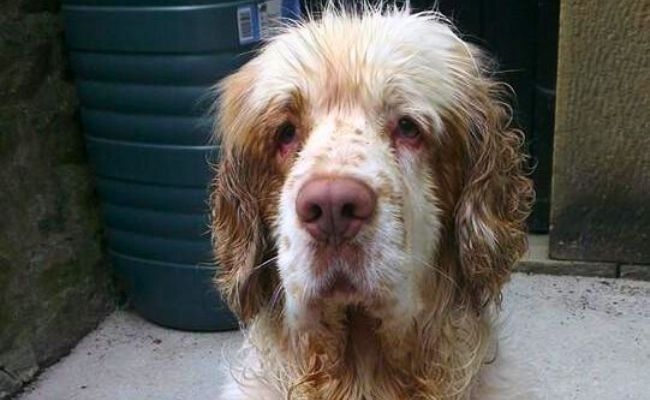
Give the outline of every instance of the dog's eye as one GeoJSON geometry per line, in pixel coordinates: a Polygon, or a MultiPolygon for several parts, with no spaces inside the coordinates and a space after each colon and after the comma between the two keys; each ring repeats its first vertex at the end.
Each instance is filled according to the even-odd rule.
{"type": "Polygon", "coordinates": [[[420,131],[418,126],[411,118],[407,117],[403,117],[399,119],[399,120],[395,129],[395,135],[402,138],[410,139],[414,139],[420,137],[420,131]]]}
{"type": "Polygon", "coordinates": [[[280,145],[287,145],[292,143],[296,138],[296,129],[294,125],[290,122],[286,122],[278,128],[277,133],[277,138],[280,145]]]}
{"type": "Polygon", "coordinates": [[[296,127],[293,123],[287,121],[281,125],[277,128],[276,133],[277,149],[280,155],[284,156],[294,152],[298,149],[299,145],[298,139],[299,139],[296,127]]]}

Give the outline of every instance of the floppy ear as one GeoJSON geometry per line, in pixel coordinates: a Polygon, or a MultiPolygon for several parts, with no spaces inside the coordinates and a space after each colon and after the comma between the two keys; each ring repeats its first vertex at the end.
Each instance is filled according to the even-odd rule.
{"type": "Polygon", "coordinates": [[[259,200],[264,194],[259,193],[264,177],[260,164],[246,147],[246,136],[251,137],[250,111],[245,106],[247,93],[252,83],[246,71],[240,71],[222,82],[219,88],[220,98],[218,113],[217,135],[220,139],[221,154],[216,177],[213,183],[210,200],[212,213],[211,225],[214,251],[218,262],[218,270],[216,280],[222,294],[231,308],[244,324],[254,317],[269,296],[268,291],[269,282],[265,282],[267,271],[263,268],[270,251],[267,228],[264,223],[259,200]]]}
{"type": "Polygon", "coordinates": [[[509,126],[511,120],[510,109],[503,101],[500,86],[480,72],[465,89],[462,122],[465,132],[465,160],[463,184],[455,210],[454,220],[458,257],[466,295],[473,306],[479,310],[491,301],[500,302],[501,287],[508,279],[514,263],[527,249],[525,223],[534,196],[531,182],[526,175],[526,157],[523,152],[523,133],[509,126]]]}
{"type": "Polygon", "coordinates": [[[250,320],[258,311],[264,301],[264,291],[259,289],[261,275],[257,269],[264,261],[267,243],[256,200],[245,184],[245,172],[240,169],[236,155],[222,154],[211,197],[213,246],[218,263],[218,269],[216,281],[222,294],[233,312],[244,322],[250,320]]]}

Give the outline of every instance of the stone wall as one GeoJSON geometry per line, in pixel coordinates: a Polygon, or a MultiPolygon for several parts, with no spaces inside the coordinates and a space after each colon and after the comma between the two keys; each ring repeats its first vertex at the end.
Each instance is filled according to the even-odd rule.
{"type": "Polygon", "coordinates": [[[608,261],[625,264],[650,264],[650,133],[650,2],[646,0],[612,1],[603,0],[561,1],[561,10],[557,94],[550,251],[553,258],[593,261],[608,261]]]}
{"type": "Polygon", "coordinates": [[[41,367],[61,357],[113,307],[111,273],[102,247],[100,216],[84,149],[72,79],[64,52],[59,0],[0,0],[0,399],[6,397],[35,375],[41,367]]]}

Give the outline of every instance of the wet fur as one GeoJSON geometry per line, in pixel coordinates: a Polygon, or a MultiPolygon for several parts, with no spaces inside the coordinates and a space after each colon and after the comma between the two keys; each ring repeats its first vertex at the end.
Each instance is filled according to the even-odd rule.
{"type": "MultiPolygon", "coordinates": [[[[211,199],[215,254],[221,268],[216,281],[231,308],[239,317],[246,334],[241,366],[235,367],[223,399],[448,399],[529,398],[506,386],[487,389],[492,382],[481,382],[479,371],[495,356],[494,320],[500,301],[500,294],[514,264],[527,248],[524,226],[532,198],[531,182],[525,175],[521,133],[510,127],[510,110],[503,100],[504,87],[493,79],[489,62],[478,50],[460,40],[443,17],[435,13],[412,15],[405,9],[364,6],[363,12],[346,11],[331,5],[320,20],[314,19],[289,28],[261,51],[260,62],[297,63],[308,83],[310,73],[328,76],[317,97],[293,94],[281,103],[269,92],[254,89],[260,85],[272,86],[270,74],[263,75],[254,60],[219,84],[218,134],[222,151],[211,199]],[[392,166],[397,171],[405,165],[428,165],[421,175],[425,199],[419,207],[429,207],[436,227],[431,230],[431,258],[417,261],[418,285],[409,294],[418,304],[395,304],[390,283],[377,289],[377,299],[358,301],[344,307],[320,303],[310,309],[311,317],[295,319],[291,313],[292,287],[287,286],[287,272],[279,273],[277,258],[302,243],[282,234],[282,197],[298,177],[295,172],[297,159],[279,160],[274,152],[273,130],[288,118],[295,120],[306,144],[316,121],[306,110],[331,110],[342,115],[369,100],[359,93],[372,92],[373,82],[364,87],[365,66],[345,58],[345,35],[335,39],[329,36],[366,29],[390,29],[395,36],[409,24],[419,24],[428,34],[445,36],[443,42],[454,44],[443,52],[446,71],[431,79],[442,79],[440,102],[432,106],[432,119],[423,122],[432,129],[425,143],[428,153],[392,166]],[[311,69],[305,48],[328,61],[321,65],[326,71],[311,69]]],[[[400,236],[410,223],[404,211],[406,199],[394,188],[399,177],[388,177],[386,207],[400,210],[392,220],[400,236]]],[[[403,239],[390,242],[398,259],[408,259],[403,239]]],[[[349,141],[355,130],[344,119],[337,131],[350,130],[349,141]]],[[[423,68],[422,78],[436,71],[423,68]]],[[[397,76],[407,87],[410,78],[397,76]]],[[[345,171],[359,167],[350,164],[345,171]]]]}

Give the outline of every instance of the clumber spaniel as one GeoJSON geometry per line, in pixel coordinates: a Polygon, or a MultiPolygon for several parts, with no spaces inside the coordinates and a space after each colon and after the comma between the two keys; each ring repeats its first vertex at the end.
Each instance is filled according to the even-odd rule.
{"type": "Polygon", "coordinates": [[[447,22],[435,12],[412,14],[405,8],[343,10],[330,6],[321,17],[291,26],[270,41],[254,59],[219,84],[218,132],[222,153],[212,197],[214,245],[220,268],[217,284],[246,331],[242,358],[233,370],[222,399],[348,399],[352,400],[528,398],[488,369],[500,366],[493,326],[502,288],[515,262],[526,249],[524,222],[529,212],[532,191],[521,150],[522,134],[509,126],[511,111],[502,99],[503,86],[493,80],[489,64],[479,50],[461,40],[447,22]]]}

